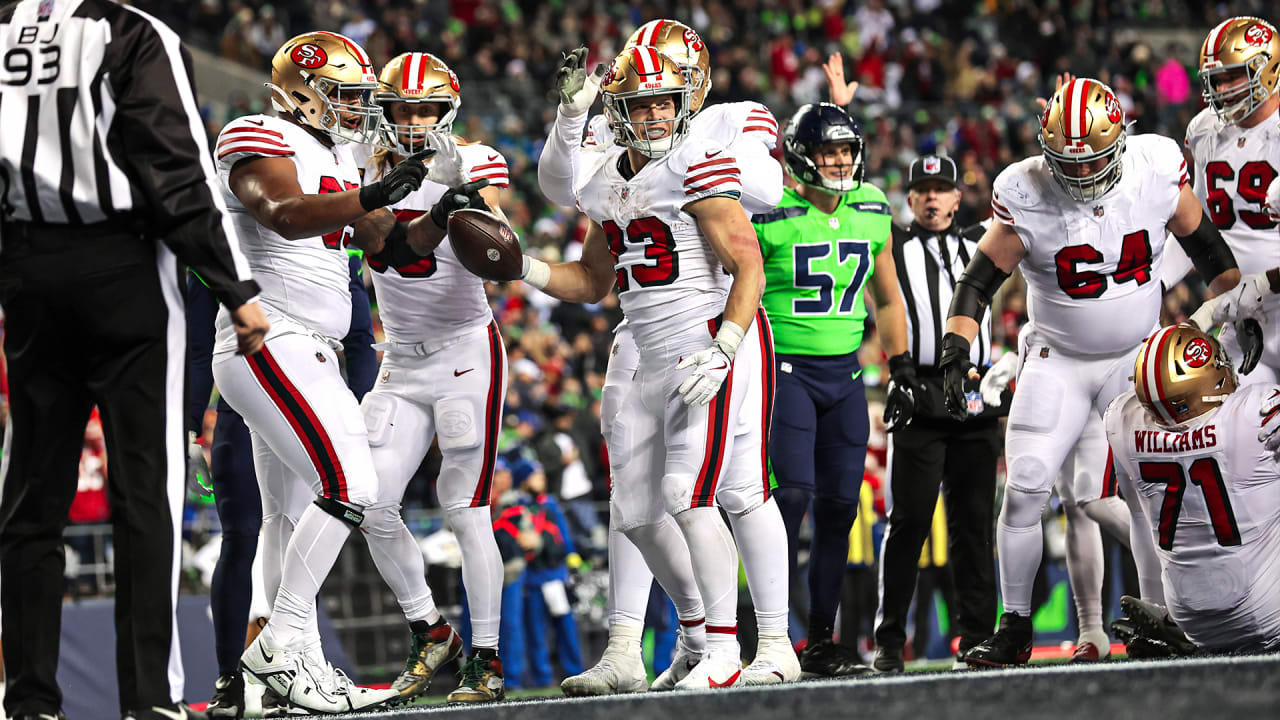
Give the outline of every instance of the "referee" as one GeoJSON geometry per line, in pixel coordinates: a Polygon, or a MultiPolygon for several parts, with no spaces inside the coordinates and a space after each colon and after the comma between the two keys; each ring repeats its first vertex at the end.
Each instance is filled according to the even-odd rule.
{"type": "MultiPolygon", "coordinates": [[[[953,291],[983,232],[981,225],[962,229],[953,222],[960,200],[955,163],[947,157],[925,156],[911,163],[908,178],[908,204],[916,218],[908,228],[893,227],[895,266],[907,310],[909,352],[919,363],[917,374],[926,389],[917,400],[912,423],[889,436],[889,522],[881,553],[880,600],[875,629],[876,653],[872,668],[880,672],[902,672],[907,612],[916,587],[921,549],[930,534],[940,483],[945,497],[951,562],[956,588],[951,627],[960,635],[960,653],[988,638],[997,617],[993,554],[993,539],[996,466],[1000,448],[999,409],[983,409],[978,392],[969,397],[970,418],[962,424],[951,419],[943,405],[942,376],[938,366],[942,334],[953,291]]],[[[984,371],[990,365],[991,319],[989,310],[972,351],[972,361],[984,371]]]]}
{"type": "Polygon", "coordinates": [[[0,6],[0,122],[0,301],[6,316],[5,346],[11,377],[11,412],[0,479],[0,600],[3,604],[4,663],[9,677],[4,703],[9,717],[61,716],[62,695],[56,681],[63,581],[62,534],[76,487],[84,427],[93,405],[100,407],[106,437],[115,553],[117,664],[120,710],[141,720],[182,718],[183,679],[174,620],[186,453],[183,426],[185,325],[181,262],[198,271],[234,316],[240,353],[257,352],[268,324],[254,297],[259,287],[250,277],[220,198],[190,76],[189,62],[176,34],[146,13],[105,0],[24,0],[0,6]]]}

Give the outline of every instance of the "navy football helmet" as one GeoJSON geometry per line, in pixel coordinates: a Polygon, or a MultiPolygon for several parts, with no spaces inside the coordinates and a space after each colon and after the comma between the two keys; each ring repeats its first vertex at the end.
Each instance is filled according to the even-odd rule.
{"type": "Polygon", "coordinates": [[[865,173],[863,137],[858,126],[845,110],[836,105],[824,102],[804,105],[793,114],[783,132],[784,161],[789,172],[800,182],[835,194],[844,194],[860,186],[865,173]],[[852,151],[852,171],[847,177],[837,179],[824,176],[812,157],[822,145],[848,143],[852,151]]]}

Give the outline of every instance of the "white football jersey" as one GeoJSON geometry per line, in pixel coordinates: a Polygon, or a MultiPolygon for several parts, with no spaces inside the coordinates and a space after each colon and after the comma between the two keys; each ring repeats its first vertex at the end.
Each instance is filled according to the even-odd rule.
{"type": "MultiPolygon", "coordinates": [[[[327,147],[305,129],[281,118],[255,114],[231,121],[220,133],[215,149],[216,165],[228,211],[240,237],[242,249],[261,288],[261,303],[332,339],[341,339],[348,334],[351,316],[350,273],[346,245],[353,231],[349,226],[320,236],[288,240],[257,222],[229,189],[229,173],[239,160],[257,157],[286,157],[294,162],[299,186],[307,194],[337,192],[360,187],[360,174],[349,153],[339,149],[343,146],[327,147]]],[[[235,345],[235,339],[227,312],[220,311],[217,323],[219,352],[235,345]]]]}
{"type": "Polygon", "coordinates": [[[584,154],[576,196],[579,209],[606,231],[617,274],[616,285],[620,303],[641,349],[661,341],[666,332],[722,313],[730,282],[711,246],[702,235],[694,217],[682,210],[687,204],[719,194],[739,195],[741,172],[734,157],[722,146],[705,138],[687,137],[669,155],[650,161],[629,180],[622,176],[618,164],[625,156],[625,148],[617,145],[601,153],[584,154]]]}
{"type": "MultiPolygon", "coordinates": [[[[411,343],[450,338],[488,324],[492,318],[482,280],[459,264],[447,235],[439,246],[429,255],[408,266],[392,268],[368,258],[378,302],[380,317],[386,337],[390,342],[411,343]]],[[[509,184],[508,166],[501,154],[486,144],[458,145],[463,165],[463,173],[469,181],[488,179],[492,186],[505,189],[509,184]]],[[[419,189],[389,207],[401,223],[429,213],[448,187],[425,179],[419,189]]],[[[363,168],[364,178],[373,181],[388,169],[373,167],[371,148],[362,145],[363,151],[357,149],[356,162],[363,168]]]]}
{"type": "Polygon", "coordinates": [[[1167,224],[1176,210],[1181,187],[1188,182],[1181,152],[1176,142],[1159,135],[1129,136],[1122,161],[1123,173],[1118,183],[1100,199],[1089,204],[1072,200],[1053,178],[1043,156],[1034,156],[1007,167],[996,179],[993,191],[993,215],[1016,230],[1027,252],[1020,265],[1028,285],[1028,314],[1046,340],[1064,352],[1086,355],[1113,354],[1133,349],[1157,326],[1162,299],[1160,279],[1167,224]]]}
{"type": "Polygon", "coordinates": [[[1210,220],[1218,227],[1236,259],[1243,274],[1259,273],[1280,265],[1280,245],[1276,222],[1271,220],[1263,208],[1268,188],[1280,170],[1280,128],[1273,117],[1247,130],[1236,125],[1222,126],[1212,110],[1207,107],[1194,117],[1186,129],[1185,145],[1194,157],[1194,191],[1210,220]]]}
{"type": "MultiPolygon", "coordinates": [[[[749,215],[772,211],[781,198],[783,186],[780,166],[771,154],[778,141],[778,123],[770,111],[760,103],[745,101],[704,106],[690,121],[690,136],[708,139],[726,148],[735,158],[741,171],[742,194],[741,201],[749,215]]],[[[606,116],[602,114],[591,119],[581,149],[588,151],[601,151],[614,146],[614,136],[606,116]]],[[[590,159],[579,159],[579,167],[590,167],[590,159]]]]}
{"type": "Polygon", "coordinates": [[[1212,649],[1241,649],[1280,641],[1280,467],[1257,437],[1263,400],[1280,392],[1276,386],[1256,384],[1237,389],[1220,407],[1172,430],[1157,424],[1130,389],[1110,405],[1104,422],[1118,472],[1132,478],[1158,548],[1164,573],[1165,598],[1172,617],[1195,644],[1212,649]]]}

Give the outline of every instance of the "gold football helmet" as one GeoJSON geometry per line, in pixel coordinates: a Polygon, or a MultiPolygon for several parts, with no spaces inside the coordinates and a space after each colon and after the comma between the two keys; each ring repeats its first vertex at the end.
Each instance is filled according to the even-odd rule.
{"type": "Polygon", "coordinates": [[[408,156],[424,147],[429,133],[450,134],[461,102],[459,81],[455,73],[438,57],[429,53],[414,52],[401,54],[388,62],[379,75],[380,88],[375,97],[383,109],[383,139],[385,144],[401,156],[408,156]],[[429,125],[398,124],[393,122],[390,107],[391,102],[422,103],[439,103],[442,107],[435,124],[429,125]]]}
{"type": "Polygon", "coordinates": [[[690,115],[696,114],[702,107],[711,84],[709,53],[703,40],[692,28],[674,20],[658,19],[644,24],[631,35],[623,49],[635,46],[650,46],[673,58],[687,74],[693,87],[690,108],[690,115]]]}
{"type": "Polygon", "coordinates": [[[318,31],[297,35],[280,47],[272,61],[272,81],[265,85],[272,90],[272,104],[277,111],[289,113],[301,124],[327,134],[338,144],[347,142],[370,143],[377,139],[383,111],[372,101],[377,82],[369,58],[363,49],[347,37],[336,33],[318,31]]]}
{"type": "Polygon", "coordinates": [[[1077,78],[1056,92],[1042,115],[1039,142],[1054,178],[1072,198],[1080,202],[1090,202],[1102,196],[1120,180],[1126,134],[1124,112],[1111,89],[1099,81],[1088,78],[1077,78]],[[1085,175],[1081,164],[1093,162],[1105,158],[1107,164],[1085,175]]]}
{"type": "Polygon", "coordinates": [[[669,153],[687,134],[691,109],[692,85],[688,77],[674,59],[649,46],[634,46],[625,50],[615,58],[602,80],[601,87],[605,111],[618,143],[634,149],[651,158],[659,158],[669,153]],[[669,95],[675,104],[674,117],[634,121],[630,118],[630,106],[651,97],[669,95]]]}
{"type": "Polygon", "coordinates": [[[1140,402],[1162,425],[1170,426],[1183,424],[1222,404],[1230,393],[1235,391],[1238,383],[1229,359],[1216,339],[1188,324],[1163,327],[1146,340],[1135,361],[1134,376],[1135,391],[1140,402]]]}
{"type": "Polygon", "coordinates": [[[1207,36],[1200,51],[1200,77],[1203,87],[1202,97],[1223,123],[1232,124],[1241,121],[1267,100],[1276,89],[1280,76],[1280,39],[1274,26],[1270,23],[1255,17],[1242,16],[1229,19],[1216,26],[1207,36]],[[1229,75],[1236,70],[1242,70],[1247,83],[1238,85],[1229,75]]]}

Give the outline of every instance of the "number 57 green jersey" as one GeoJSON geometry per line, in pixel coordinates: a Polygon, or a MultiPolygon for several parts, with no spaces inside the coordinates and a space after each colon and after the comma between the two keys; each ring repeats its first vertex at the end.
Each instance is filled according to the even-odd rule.
{"type": "Polygon", "coordinates": [[[861,343],[867,311],[861,294],[874,269],[874,259],[890,240],[892,218],[884,192],[865,182],[843,197],[832,215],[825,214],[791,188],[785,189],[780,204],[772,211],[751,218],[761,247],[766,279],[763,304],[772,326],[776,353],[830,356],[853,353],[861,343]]]}

